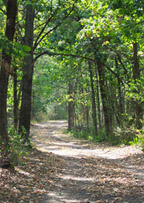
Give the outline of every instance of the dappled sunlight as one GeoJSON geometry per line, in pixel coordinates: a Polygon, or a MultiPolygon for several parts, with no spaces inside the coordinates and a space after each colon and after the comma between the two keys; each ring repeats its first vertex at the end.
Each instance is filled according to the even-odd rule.
{"type": "Polygon", "coordinates": [[[34,177],[34,175],[28,172],[18,168],[15,168],[16,171],[20,174],[24,175],[28,177],[34,177]]]}
{"type": "Polygon", "coordinates": [[[55,121],[51,127],[49,126],[53,123],[43,124],[39,129],[37,129],[33,136],[33,141],[38,149],[42,151],[54,154],[58,156],[65,161],[65,165],[61,173],[57,174],[57,180],[54,192],[51,192],[44,195],[46,202],[56,203],[61,202],[73,203],[86,202],[121,202],[129,200],[131,202],[135,197],[137,195],[136,199],[140,198],[139,202],[144,199],[143,195],[144,191],[144,178],[143,164],[140,163],[143,161],[143,153],[138,149],[134,147],[130,146],[112,146],[104,144],[95,144],[89,141],[77,139],[67,134],[63,134],[62,131],[63,127],[57,129],[57,122],[59,126],[61,124],[57,121],[55,121]]]}
{"type": "Polygon", "coordinates": [[[63,173],[58,176],[59,180],[57,183],[57,190],[62,192],[56,192],[48,193],[48,200],[53,203],[54,202],[67,202],[72,203],[74,199],[74,203],[82,202],[84,197],[86,203],[86,199],[90,200],[86,194],[88,194],[92,197],[90,202],[96,202],[96,200],[101,200],[101,202],[109,202],[109,200],[114,194],[114,198],[112,198],[111,202],[123,201],[124,197],[129,199],[136,191],[140,196],[143,192],[143,188],[142,190],[143,183],[134,177],[133,174],[123,168],[122,168],[117,165],[113,165],[107,162],[100,165],[100,160],[97,160],[98,163],[89,164],[89,160],[83,159],[81,163],[77,158],[72,160],[75,166],[72,169],[72,165],[70,165],[67,170],[66,168],[63,173]],[[79,194],[83,194],[83,196],[79,196],[79,194]]]}
{"type": "Polygon", "coordinates": [[[57,176],[63,179],[64,180],[69,180],[74,181],[72,180],[84,182],[87,181],[87,183],[90,182],[95,181],[95,178],[89,177],[90,178],[84,177],[79,176],[77,175],[78,176],[70,175],[59,175],[61,176],[57,176]]]}
{"type": "Polygon", "coordinates": [[[54,155],[55,154],[42,152],[35,149],[33,149],[28,156],[24,158],[24,165],[16,166],[14,171],[10,171],[6,169],[1,169],[0,172],[0,189],[1,187],[0,196],[0,200],[4,200],[1,202],[9,203],[13,198],[13,202],[32,202],[39,202],[42,197],[42,195],[48,192],[49,191],[51,191],[54,186],[56,181],[56,177],[57,173],[61,171],[61,168],[63,164],[62,160],[58,159],[59,158],[54,155]]]}
{"type": "MultiPolygon", "coordinates": [[[[130,203],[133,202],[140,203],[144,202],[144,166],[143,162],[144,160],[143,153],[134,147],[128,146],[115,147],[104,144],[95,144],[85,140],[80,140],[72,137],[67,134],[62,134],[62,129],[66,127],[60,128],[60,124],[59,120],[54,122],[49,122],[44,124],[40,124],[33,125],[34,130],[33,135],[33,141],[36,148],[32,150],[28,156],[24,157],[25,161],[25,165],[16,167],[14,172],[10,172],[7,170],[1,170],[0,175],[3,181],[0,182],[0,186],[2,189],[1,197],[5,194],[9,193],[9,199],[20,199],[24,202],[29,202],[32,198],[34,202],[47,203],[58,203],[62,202],[69,203],[89,203],[87,202],[96,203],[115,203],[126,202],[130,203]],[[59,129],[55,125],[59,122],[59,129]],[[51,124],[53,125],[51,129],[51,124]]],[[[64,126],[65,121],[61,124],[64,126]]]]}
{"type": "MultiPolygon", "coordinates": [[[[49,195],[49,199],[51,203],[65,202],[66,200],[66,203],[81,203],[81,200],[76,199],[72,196],[70,196],[72,197],[68,196],[67,192],[60,193],[58,192],[52,192],[47,195],[49,195]]],[[[85,202],[87,201],[83,202],[83,203],[87,203],[85,202]]]]}
{"type": "Polygon", "coordinates": [[[49,134],[48,135],[48,131],[47,131],[37,139],[37,137],[34,138],[34,142],[36,143],[37,147],[43,151],[53,152],[54,153],[61,156],[74,157],[74,156],[81,157],[88,157],[86,156],[95,157],[100,157],[108,159],[113,159],[124,158],[128,157],[133,154],[142,154],[141,150],[139,150],[133,147],[129,146],[121,147],[120,149],[117,147],[106,146],[105,148],[99,147],[99,145],[95,145],[91,144],[88,142],[87,143],[79,141],[79,140],[71,142],[72,141],[67,142],[67,139],[62,139],[60,134],[56,131],[53,137],[53,133],[49,134]],[[78,143],[81,142],[80,144],[78,143]]]}
{"type": "Polygon", "coordinates": [[[130,155],[137,154],[142,154],[142,151],[134,147],[130,146],[124,146],[118,147],[101,145],[97,144],[97,145],[94,144],[89,141],[86,141],[73,138],[73,137],[66,134],[61,134],[61,130],[66,128],[67,126],[67,122],[65,121],[51,121],[46,123],[40,124],[36,124],[36,129],[38,125],[38,129],[35,130],[37,131],[33,133],[33,140],[37,147],[41,150],[45,152],[51,152],[61,156],[72,157],[99,157],[109,159],[116,159],[129,157],[130,155]]]}

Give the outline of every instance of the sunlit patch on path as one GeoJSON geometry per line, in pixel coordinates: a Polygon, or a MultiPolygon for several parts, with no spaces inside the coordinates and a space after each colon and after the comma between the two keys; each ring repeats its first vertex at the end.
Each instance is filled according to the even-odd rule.
{"type": "Polygon", "coordinates": [[[64,162],[63,171],[57,174],[57,181],[53,191],[44,195],[42,202],[57,203],[61,202],[70,203],[80,203],[97,202],[102,203],[109,202],[133,202],[138,203],[144,202],[144,160],[143,153],[138,149],[134,147],[128,146],[116,147],[108,146],[104,144],[94,144],[87,141],[81,140],[76,139],[67,134],[63,134],[63,130],[67,128],[67,121],[51,121],[46,123],[40,124],[35,124],[33,127],[33,140],[38,149],[44,152],[49,152],[53,153],[61,158],[64,162]]]}

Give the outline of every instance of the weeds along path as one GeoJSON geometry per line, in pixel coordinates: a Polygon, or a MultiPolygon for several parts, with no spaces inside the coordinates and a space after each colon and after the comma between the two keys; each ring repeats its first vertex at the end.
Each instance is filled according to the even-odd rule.
{"type": "Polygon", "coordinates": [[[32,128],[33,136],[33,140],[37,148],[38,149],[43,152],[51,152],[58,156],[63,162],[63,170],[55,176],[56,182],[52,192],[46,193],[39,202],[58,203],[103,203],[108,202],[112,203],[117,202],[140,203],[144,202],[144,154],[137,148],[130,146],[115,147],[104,144],[94,144],[87,141],[77,139],[63,132],[67,127],[67,121],[51,121],[41,124],[34,124],[32,128]]]}

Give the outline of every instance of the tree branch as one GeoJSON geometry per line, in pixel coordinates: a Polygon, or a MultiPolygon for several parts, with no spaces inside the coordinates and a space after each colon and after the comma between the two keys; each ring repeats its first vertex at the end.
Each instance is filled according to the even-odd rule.
{"type": "Polygon", "coordinates": [[[6,16],[6,11],[4,11],[1,7],[0,9],[6,16]]]}
{"type": "Polygon", "coordinates": [[[110,72],[118,78],[119,78],[122,83],[123,83],[121,79],[120,79],[118,74],[113,71],[110,67],[105,64],[101,62],[101,64],[107,68],[110,72]]]}
{"type": "Polygon", "coordinates": [[[68,14],[62,19],[62,22],[58,23],[57,25],[52,28],[41,37],[41,36],[43,33],[45,29],[49,22],[47,23],[46,24],[42,30],[41,31],[38,37],[37,38],[36,42],[35,42],[33,50],[37,49],[36,48],[43,39],[49,34],[62,24],[64,20],[66,20],[72,12],[74,10],[75,6],[75,3],[79,0],[75,0],[73,4],[72,8],[68,14]]]}
{"type": "Polygon", "coordinates": [[[54,53],[47,50],[48,51],[45,51],[39,54],[35,57],[33,61],[36,62],[37,59],[44,55],[55,56],[67,56],[75,58],[80,58],[94,62],[94,59],[91,58],[78,55],[70,54],[58,53],[54,53]]]}
{"type": "Polygon", "coordinates": [[[40,32],[35,42],[33,50],[35,50],[35,49],[39,43],[39,40],[44,31],[51,20],[52,20],[53,16],[52,14],[49,18],[40,32]]]}
{"type": "MultiPolygon", "coordinates": [[[[79,58],[93,62],[97,61],[91,58],[87,57],[85,57],[80,55],[70,54],[58,53],[54,53],[47,50],[48,51],[45,51],[39,54],[34,58],[33,62],[35,63],[37,59],[38,59],[42,56],[44,55],[55,56],[67,56],[75,58],[79,58]]],[[[101,62],[103,66],[104,66],[114,75],[118,78],[120,77],[113,71],[113,69],[112,71],[110,67],[105,64],[101,62]]],[[[123,83],[121,79],[119,80],[123,83]]]]}
{"type": "Polygon", "coordinates": [[[121,56],[118,54],[117,53],[118,59],[123,68],[126,75],[128,74],[128,72],[125,67],[121,59],[121,56]]]}

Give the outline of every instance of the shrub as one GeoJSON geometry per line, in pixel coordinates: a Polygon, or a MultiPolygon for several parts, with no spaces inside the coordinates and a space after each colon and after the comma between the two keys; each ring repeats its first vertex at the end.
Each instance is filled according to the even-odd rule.
{"type": "Polygon", "coordinates": [[[138,146],[144,153],[144,128],[141,133],[140,131],[138,135],[137,133],[137,136],[133,139],[134,140],[130,142],[131,145],[135,145],[138,146]]]}
{"type": "Polygon", "coordinates": [[[113,137],[114,144],[124,144],[128,145],[131,140],[132,142],[135,137],[136,139],[136,137],[140,132],[140,131],[132,127],[116,127],[118,128],[114,129],[113,134],[114,139],[113,137]]]}
{"type": "Polygon", "coordinates": [[[95,136],[94,127],[92,126],[90,127],[75,127],[71,132],[73,136],[81,139],[85,139],[95,142],[101,142],[105,141],[106,137],[105,136],[105,129],[101,130],[98,130],[98,136],[95,136]]]}
{"type": "MultiPolygon", "coordinates": [[[[9,141],[7,146],[5,150],[4,148],[0,150],[2,163],[3,163],[2,166],[8,164],[7,168],[8,167],[10,167],[12,168],[17,165],[21,163],[22,157],[28,153],[27,150],[28,152],[29,141],[25,143],[24,136],[20,135],[17,134],[14,129],[13,126],[11,126],[8,131],[9,135],[9,141]]],[[[3,146],[2,142],[1,145],[2,146],[3,146]]]]}

